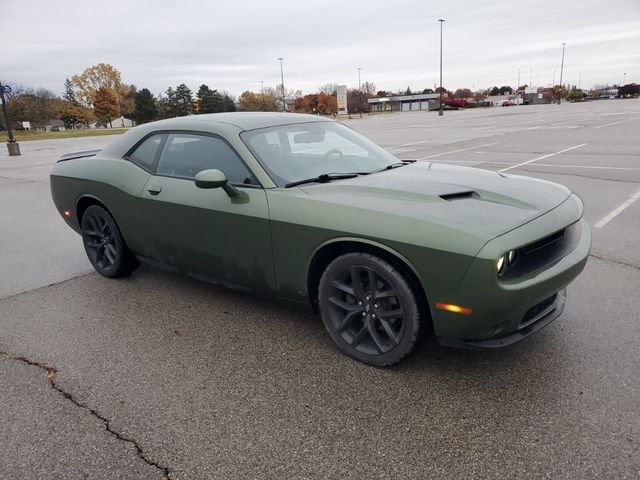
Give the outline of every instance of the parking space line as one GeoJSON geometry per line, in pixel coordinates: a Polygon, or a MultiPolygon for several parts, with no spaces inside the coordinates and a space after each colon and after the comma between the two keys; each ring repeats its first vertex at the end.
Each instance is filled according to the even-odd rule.
{"type": "Polygon", "coordinates": [[[500,172],[504,172],[513,169],[544,159],[564,153],[587,145],[587,142],[582,144],[576,145],[556,152],[540,156],[522,163],[518,164],[499,170],[500,172]]]}
{"type": "Polygon", "coordinates": [[[598,129],[610,126],[618,125],[620,124],[634,120],[638,119],[636,118],[629,118],[631,119],[627,119],[609,123],[607,124],[596,126],[595,125],[594,129],[598,129]]]}
{"type": "MultiPolygon", "coordinates": [[[[537,163],[530,166],[537,167],[562,168],[598,169],[605,170],[637,171],[640,171],[640,167],[625,167],[605,166],[583,165],[554,164],[545,164],[537,163]]],[[[510,163],[506,162],[488,161],[484,162],[477,160],[443,160],[438,162],[455,164],[456,163],[480,163],[483,165],[510,165],[510,163]]]]}
{"type": "Polygon", "coordinates": [[[496,144],[500,142],[491,142],[493,143],[489,143],[461,149],[435,154],[423,157],[416,159],[419,161],[440,156],[456,153],[475,149],[488,146],[496,144]]]}
{"type": "Polygon", "coordinates": [[[602,228],[627,208],[640,198],[640,190],[638,190],[632,197],[628,199],[597,223],[594,228],[602,228]]]}

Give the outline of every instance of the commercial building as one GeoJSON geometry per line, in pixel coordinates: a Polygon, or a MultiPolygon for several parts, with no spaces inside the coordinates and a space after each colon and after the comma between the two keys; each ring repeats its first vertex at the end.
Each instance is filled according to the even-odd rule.
{"type": "Polygon", "coordinates": [[[435,93],[433,94],[424,94],[400,95],[384,97],[374,97],[367,100],[372,112],[397,111],[430,110],[438,108],[439,94],[435,93]]]}

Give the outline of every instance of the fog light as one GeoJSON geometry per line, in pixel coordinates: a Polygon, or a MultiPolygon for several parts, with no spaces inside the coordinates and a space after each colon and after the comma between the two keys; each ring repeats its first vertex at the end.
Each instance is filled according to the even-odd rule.
{"type": "Polygon", "coordinates": [[[497,269],[499,276],[502,272],[504,267],[505,262],[505,258],[506,257],[502,256],[497,260],[496,267],[497,265],[497,269]]]}
{"type": "Polygon", "coordinates": [[[471,308],[451,304],[439,303],[439,302],[435,304],[437,309],[443,310],[466,315],[470,315],[472,312],[471,308]]]}
{"type": "Polygon", "coordinates": [[[510,250],[507,255],[508,264],[509,266],[513,266],[515,264],[517,257],[517,251],[515,250],[510,250]]]}

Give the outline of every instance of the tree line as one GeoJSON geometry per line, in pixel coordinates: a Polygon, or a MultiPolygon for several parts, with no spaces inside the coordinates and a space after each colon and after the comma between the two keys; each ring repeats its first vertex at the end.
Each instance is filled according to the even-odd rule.
{"type": "MultiPolygon", "coordinates": [[[[6,95],[8,115],[20,126],[20,122],[29,121],[32,128],[43,128],[52,120],[61,120],[67,128],[83,128],[95,123],[101,126],[120,126],[111,122],[116,118],[123,117],[131,119],[139,124],[162,119],[196,114],[226,112],[235,110],[234,98],[226,92],[220,92],[204,84],[200,86],[195,95],[189,87],[184,84],[169,88],[162,94],[154,96],[149,89],[126,84],[122,81],[120,72],[110,64],[101,63],[85,69],[82,73],[65,80],[63,96],[58,96],[49,90],[42,88],[38,89],[12,84],[12,92],[6,95]]],[[[5,127],[3,118],[0,123],[5,127]]]]}

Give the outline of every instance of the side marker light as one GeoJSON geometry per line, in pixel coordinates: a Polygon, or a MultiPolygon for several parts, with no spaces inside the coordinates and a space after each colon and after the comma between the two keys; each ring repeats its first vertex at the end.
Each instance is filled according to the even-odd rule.
{"type": "Polygon", "coordinates": [[[71,217],[72,213],[70,210],[64,210],[63,213],[64,216],[67,217],[71,217]]]}
{"type": "Polygon", "coordinates": [[[470,308],[460,306],[451,304],[441,303],[436,303],[435,305],[437,309],[448,311],[465,315],[472,315],[472,309],[470,308]]]}

